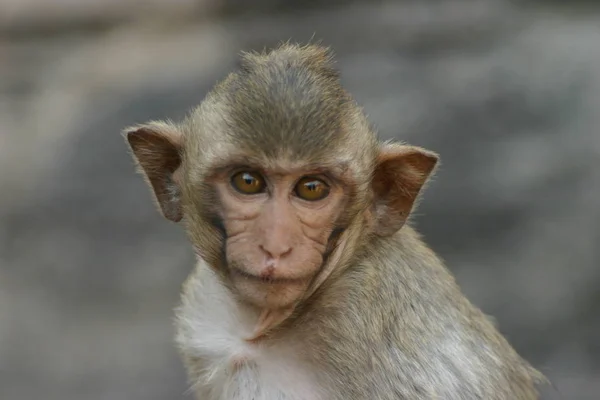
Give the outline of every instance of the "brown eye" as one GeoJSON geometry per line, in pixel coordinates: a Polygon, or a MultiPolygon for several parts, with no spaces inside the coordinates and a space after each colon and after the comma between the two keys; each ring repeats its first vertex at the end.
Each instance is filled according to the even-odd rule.
{"type": "Polygon", "coordinates": [[[305,200],[311,201],[315,201],[320,200],[326,197],[329,193],[330,189],[328,185],[324,182],[318,179],[309,177],[305,177],[298,182],[295,187],[295,194],[299,197],[305,200]]]}
{"type": "Polygon", "coordinates": [[[264,180],[261,175],[255,172],[250,172],[245,171],[235,174],[232,178],[231,183],[234,188],[241,193],[246,194],[255,194],[263,192],[265,188],[265,184],[264,180]]]}

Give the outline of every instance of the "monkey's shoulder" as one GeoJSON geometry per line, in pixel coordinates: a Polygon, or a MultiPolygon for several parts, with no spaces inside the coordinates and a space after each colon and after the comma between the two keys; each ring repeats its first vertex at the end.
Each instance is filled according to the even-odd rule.
{"type": "Polygon", "coordinates": [[[317,341],[316,347],[327,348],[328,360],[335,360],[335,368],[345,370],[343,389],[348,391],[346,396],[361,398],[371,391],[378,390],[392,394],[390,398],[435,398],[454,399],[477,398],[496,399],[505,398],[536,399],[535,382],[539,381],[537,374],[514,350],[500,334],[492,320],[466,298],[446,268],[433,252],[424,252],[424,244],[412,242],[409,249],[403,248],[404,258],[394,257],[396,250],[408,244],[389,241],[386,249],[390,256],[383,251],[378,258],[354,266],[336,282],[315,306],[314,314],[326,309],[327,315],[317,317],[329,321],[315,337],[317,341]],[[421,257],[411,257],[413,250],[420,248],[421,257]],[[422,262],[425,255],[429,262],[422,262]],[[440,279],[431,279],[435,274],[440,279]]]}

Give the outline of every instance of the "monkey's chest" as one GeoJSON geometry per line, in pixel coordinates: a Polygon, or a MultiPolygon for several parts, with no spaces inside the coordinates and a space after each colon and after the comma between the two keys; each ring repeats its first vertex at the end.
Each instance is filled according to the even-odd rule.
{"type": "Polygon", "coordinates": [[[314,378],[308,366],[304,363],[290,350],[283,348],[248,345],[244,343],[239,346],[231,347],[224,347],[211,354],[206,354],[204,358],[200,360],[204,373],[199,377],[204,389],[200,398],[210,400],[214,399],[259,400],[317,400],[321,398],[314,378]]]}
{"type": "Polygon", "coordinates": [[[284,351],[276,355],[274,349],[270,349],[274,351],[265,350],[248,353],[235,354],[230,358],[225,385],[222,389],[225,394],[231,389],[239,393],[246,392],[248,396],[241,396],[240,399],[263,399],[300,400],[319,399],[317,386],[307,367],[294,357],[284,351]],[[254,396],[249,396],[250,392],[254,396]]]}
{"type": "Polygon", "coordinates": [[[192,283],[184,293],[183,302],[177,313],[177,341],[181,351],[185,356],[191,383],[198,399],[209,400],[316,400],[327,398],[322,396],[311,366],[300,356],[304,353],[289,343],[250,343],[243,339],[249,336],[255,325],[257,316],[239,307],[228,292],[220,285],[212,272],[205,268],[199,268],[197,278],[193,277],[192,283]]]}

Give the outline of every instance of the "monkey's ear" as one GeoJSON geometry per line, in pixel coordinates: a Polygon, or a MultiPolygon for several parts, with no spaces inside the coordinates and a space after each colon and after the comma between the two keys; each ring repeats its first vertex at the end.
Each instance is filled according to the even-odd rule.
{"type": "Polygon", "coordinates": [[[180,182],[178,182],[178,174],[181,164],[182,136],[176,126],[162,122],[150,122],[150,123],[125,129],[123,133],[132,151],[134,160],[137,162],[140,172],[145,176],[148,183],[152,189],[163,216],[171,221],[178,222],[182,219],[181,193],[180,182]]]}
{"type": "Polygon", "coordinates": [[[395,144],[386,144],[381,147],[372,183],[375,196],[374,203],[374,213],[375,233],[381,236],[391,235],[398,231],[405,223],[423,186],[432,173],[438,162],[438,156],[434,153],[418,147],[395,144]]]}

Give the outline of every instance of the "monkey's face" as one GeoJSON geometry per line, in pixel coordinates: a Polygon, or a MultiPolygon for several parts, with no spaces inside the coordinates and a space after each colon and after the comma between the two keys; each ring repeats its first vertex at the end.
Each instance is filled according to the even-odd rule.
{"type": "Polygon", "coordinates": [[[437,154],[416,147],[378,142],[362,112],[342,87],[327,50],[319,47],[285,47],[269,55],[247,55],[239,72],[231,75],[213,90],[196,110],[180,124],[154,122],[127,129],[127,139],[136,161],[151,187],[163,215],[173,222],[184,220],[190,238],[200,257],[217,270],[242,300],[264,310],[258,333],[286,318],[286,314],[271,311],[291,310],[336,271],[339,274],[367,235],[392,236],[403,226],[423,185],[437,163],[437,154]]]}
{"type": "Polygon", "coordinates": [[[221,172],[212,179],[217,194],[219,213],[224,231],[224,244],[226,264],[233,288],[242,299],[260,308],[275,309],[288,307],[301,298],[322,266],[335,238],[334,234],[346,196],[342,179],[329,171],[295,169],[261,169],[249,167],[240,167],[221,172]]]}

